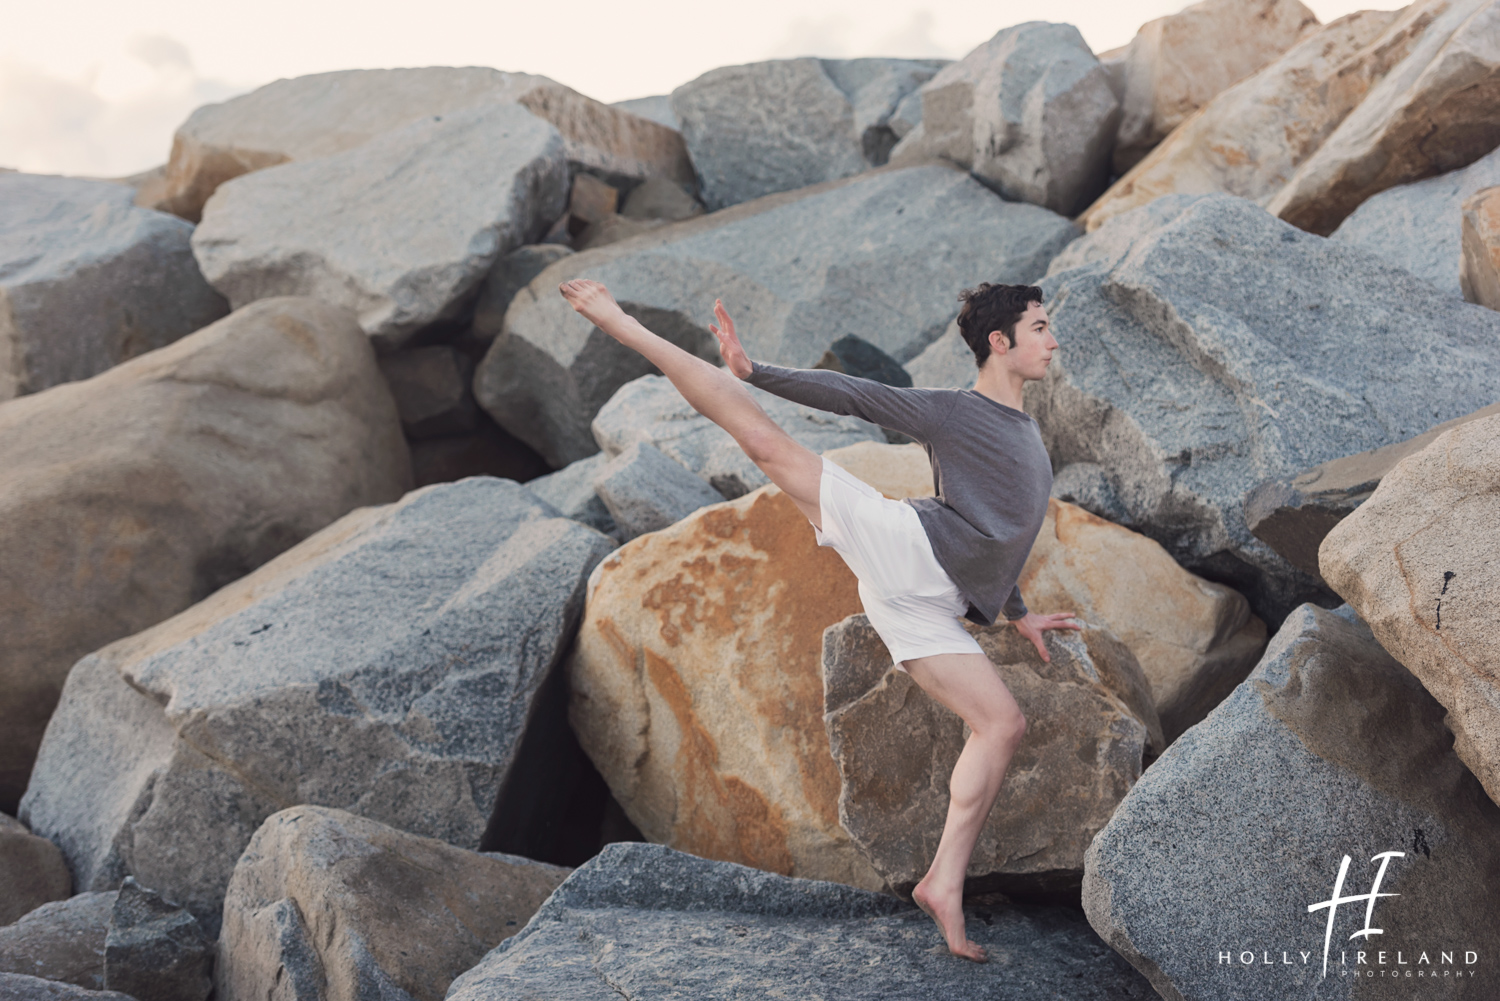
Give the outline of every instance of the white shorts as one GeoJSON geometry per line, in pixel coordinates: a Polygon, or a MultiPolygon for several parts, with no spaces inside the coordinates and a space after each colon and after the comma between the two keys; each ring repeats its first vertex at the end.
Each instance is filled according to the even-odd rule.
{"type": "Polygon", "coordinates": [[[959,622],[969,603],[937,561],[916,509],[905,503],[889,498],[824,456],[820,485],[820,511],[823,528],[814,527],[817,544],[836,550],[857,577],[859,594],[869,622],[885,644],[897,669],[905,670],[901,661],[942,653],[982,653],[982,648],[959,622]]]}

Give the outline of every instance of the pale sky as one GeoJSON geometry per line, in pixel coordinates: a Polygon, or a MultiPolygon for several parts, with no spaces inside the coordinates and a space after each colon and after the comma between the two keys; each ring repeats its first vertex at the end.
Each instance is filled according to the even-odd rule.
{"type": "MultiPolygon", "coordinates": [[[[253,4],[215,0],[4,0],[0,17],[0,165],[35,172],[119,177],[165,162],[174,130],[195,106],[232,96],[278,78],[339,69],[474,65],[543,74],[605,102],[664,93],[714,67],[789,56],[847,57],[875,55],[960,57],[1008,25],[1038,19],[1075,24],[1096,54],[1127,43],[1143,22],[1183,8],[1181,0],[1052,0],[1041,18],[1036,3],[1007,0],[761,0],[746,4],[706,4],[699,0],[570,0],[548,3],[364,0],[260,0],[253,4]]],[[[1358,8],[1397,9],[1391,0],[1302,0],[1325,23],[1358,8]]]]}

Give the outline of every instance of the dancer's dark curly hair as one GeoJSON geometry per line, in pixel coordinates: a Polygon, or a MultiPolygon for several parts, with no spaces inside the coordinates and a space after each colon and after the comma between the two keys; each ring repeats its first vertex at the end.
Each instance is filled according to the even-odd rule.
{"type": "Polygon", "coordinates": [[[1032,302],[1040,304],[1044,302],[1042,288],[1035,286],[982,283],[977,286],[960,292],[959,297],[963,304],[958,315],[957,321],[961,334],[974,353],[978,367],[983,367],[991,352],[988,336],[990,332],[998,330],[1005,334],[1010,348],[1016,345],[1016,325],[1032,302]]]}

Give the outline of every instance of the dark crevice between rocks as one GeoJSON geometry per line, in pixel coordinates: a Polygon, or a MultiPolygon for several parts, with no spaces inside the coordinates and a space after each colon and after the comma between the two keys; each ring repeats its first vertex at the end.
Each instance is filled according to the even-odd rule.
{"type": "Polygon", "coordinates": [[[532,719],[526,729],[514,763],[500,789],[479,850],[512,854],[552,864],[576,867],[592,858],[609,842],[646,840],[615,800],[602,777],[582,749],[567,721],[568,690],[565,664],[569,651],[564,651],[539,692],[532,719]]]}

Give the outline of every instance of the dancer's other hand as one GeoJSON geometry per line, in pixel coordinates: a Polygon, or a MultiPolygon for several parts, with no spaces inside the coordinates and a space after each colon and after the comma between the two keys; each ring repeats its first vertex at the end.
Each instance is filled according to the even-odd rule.
{"type": "Polygon", "coordinates": [[[559,291],[572,307],[597,327],[612,336],[618,337],[616,329],[622,321],[629,320],[605,285],[597,281],[586,279],[576,279],[560,284],[559,291]]]}
{"type": "Polygon", "coordinates": [[[1033,643],[1044,662],[1051,662],[1043,638],[1043,633],[1048,630],[1066,629],[1081,630],[1082,625],[1073,620],[1075,615],[1070,611],[1048,614],[1039,614],[1029,611],[1024,617],[1013,622],[1018,633],[1033,643]]]}
{"type": "Polygon", "coordinates": [[[752,373],[753,366],[737,337],[733,321],[725,309],[721,300],[716,299],[714,309],[718,324],[710,324],[710,330],[717,336],[720,351],[728,369],[738,378],[745,379],[752,373]]]}

